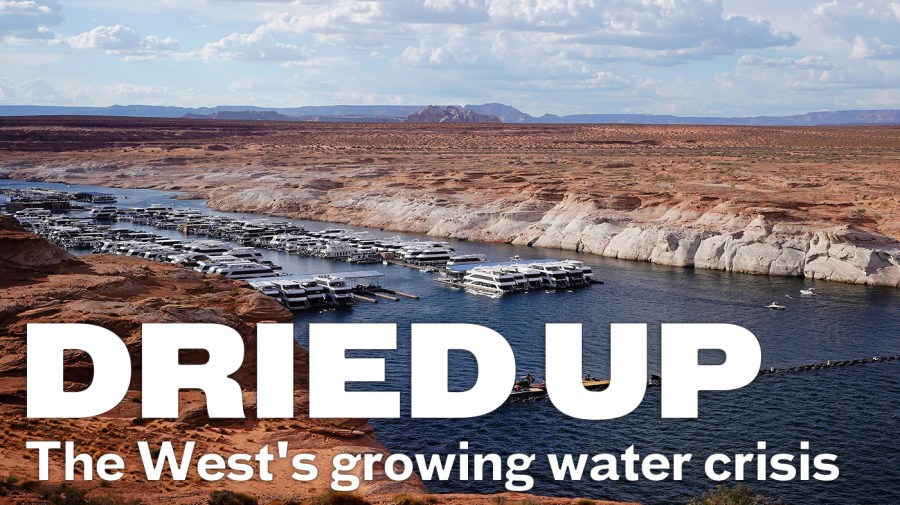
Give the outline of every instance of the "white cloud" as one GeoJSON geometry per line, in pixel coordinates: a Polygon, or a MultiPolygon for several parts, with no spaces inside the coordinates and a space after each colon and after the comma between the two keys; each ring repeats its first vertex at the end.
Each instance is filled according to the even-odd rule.
{"type": "Polygon", "coordinates": [[[836,67],[823,56],[807,56],[800,58],[783,57],[781,58],[768,58],[747,54],[740,57],[737,63],[739,67],[789,68],[802,69],[813,69],[824,70],[833,69],[836,67]]]}
{"type": "Polygon", "coordinates": [[[433,24],[442,24],[465,25],[489,21],[490,17],[486,8],[487,0],[390,0],[388,1],[377,1],[377,8],[371,11],[373,20],[392,23],[433,24]]]}
{"type": "MultiPolygon", "coordinates": [[[[524,42],[540,42],[558,54],[563,48],[570,57],[597,58],[599,53],[606,53],[605,59],[615,58],[650,59],[659,54],[660,58],[681,60],[717,54],[726,54],[742,49],[793,45],[797,38],[793,34],[775,29],[768,21],[724,14],[721,0],[613,0],[601,3],[594,0],[341,0],[327,4],[294,6],[293,12],[271,17],[250,34],[231,34],[230,39],[252,38],[267,34],[290,38],[312,37],[316,43],[369,52],[394,40],[418,40],[420,44],[407,46],[401,59],[415,66],[435,63],[453,53],[460,62],[481,60],[461,55],[458,37],[461,30],[469,26],[467,45],[487,43],[499,33],[521,34],[524,42]]],[[[468,49],[469,54],[485,52],[468,49]]]]}
{"type": "MultiPolygon", "coordinates": [[[[647,81],[646,76],[626,75],[609,67],[623,61],[654,65],[674,65],[733,53],[737,50],[792,46],[798,38],[788,31],[777,29],[764,19],[725,14],[721,0],[515,0],[338,0],[331,2],[306,2],[270,6],[282,12],[261,14],[265,20],[251,31],[231,33],[188,55],[210,61],[278,61],[280,68],[315,69],[320,76],[333,77],[346,73],[347,57],[358,66],[375,65],[375,53],[393,65],[384,70],[396,78],[406,69],[415,67],[436,94],[435,85],[440,80],[440,89],[454,97],[483,93],[502,82],[505,89],[530,89],[536,94],[556,88],[580,91],[623,91],[647,81]],[[321,53],[346,55],[344,61],[321,57],[321,53]]],[[[354,82],[338,79],[338,87],[360,86],[365,90],[375,85],[370,81],[354,82]]]]}
{"type": "Polygon", "coordinates": [[[278,37],[276,33],[262,26],[250,33],[244,34],[236,33],[226,36],[215,42],[206,44],[199,52],[200,56],[207,60],[252,60],[275,61],[298,61],[306,59],[306,54],[302,47],[278,37]]]}
{"type": "Polygon", "coordinates": [[[472,68],[489,66],[495,70],[502,65],[491,52],[491,44],[481,40],[469,30],[456,27],[443,31],[438,38],[425,37],[417,47],[406,47],[401,53],[397,60],[400,65],[412,67],[450,68],[472,68]]]}
{"type": "Polygon", "coordinates": [[[831,1],[817,4],[810,13],[811,20],[824,32],[846,43],[850,48],[850,55],[855,58],[878,59],[900,59],[900,41],[897,34],[900,33],[900,2],[889,0],[831,0],[831,1]]]}
{"type": "Polygon", "coordinates": [[[72,47],[78,49],[100,49],[105,50],[110,54],[121,55],[124,61],[154,61],[164,54],[170,54],[178,48],[178,41],[170,37],[163,38],[153,35],[142,37],[135,30],[120,24],[112,26],[98,26],[89,31],[63,39],[72,47]]]}
{"type": "Polygon", "coordinates": [[[823,22],[832,24],[836,28],[842,30],[851,29],[854,23],[861,20],[889,23],[900,23],[900,4],[894,0],[832,0],[817,4],[813,9],[814,15],[823,22]]]}
{"type": "Polygon", "coordinates": [[[171,104],[175,99],[184,98],[197,101],[196,90],[190,88],[180,89],[168,85],[143,84],[124,82],[116,82],[108,84],[92,84],[76,79],[68,79],[55,82],[40,78],[21,81],[0,80],[0,100],[8,104],[24,104],[97,105],[104,106],[116,103],[138,103],[152,105],[171,104]]]}
{"type": "Polygon", "coordinates": [[[900,59],[900,46],[883,42],[879,37],[868,38],[863,36],[858,36],[854,38],[851,54],[854,58],[879,59],[900,59]]]}
{"type": "Polygon", "coordinates": [[[630,80],[614,73],[607,71],[601,71],[596,73],[593,77],[585,81],[589,85],[595,88],[610,89],[625,89],[631,87],[632,83],[630,80]]]}
{"type": "Polygon", "coordinates": [[[66,3],[67,20],[55,0],[0,0],[0,74],[20,84],[4,84],[3,94],[56,103],[84,101],[175,102],[187,105],[248,102],[290,106],[311,103],[447,103],[510,102],[531,111],[564,113],[610,111],[743,114],[872,105],[900,107],[900,1],[874,0],[579,0],[172,0],[84,1],[66,3]],[[90,58],[91,65],[74,65],[82,50],[106,53],[125,61],[168,59],[164,74],[159,66],[130,67],[131,84],[115,84],[111,58],[90,58]],[[103,22],[83,25],[90,20],[118,19],[122,24],[103,22]],[[188,93],[183,86],[188,82],[199,89],[188,93]]]}
{"type": "Polygon", "coordinates": [[[69,38],[69,44],[73,47],[81,49],[90,48],[96,48],[114,50],[124,50],[137,48],[141,43],[141,37],[132,29],[122,25],[117,25],[113,26],[99,26],[91,30],[69,38]]]}
{"type": "Polygon", "coordinates": [[[279,68],[288,69],[302,68],[303,69],[320,70],[332,68],[348,69],[356,63],[352,60],[344,57],[336,56],[334,57],[313,57],[303,60],[285,61],[279,64],[279,68]]]}
{"type": "Polygon", "coordinates": [[[46,79],[35,78],[20,82],[0,81],[0,98],[4,103],[15,104],[60,104],[76,102],[85,98],[85,94],[78,90],[60,88],[46,79]]]}
{"type": "Polygon", "coordinates": [[[178,95],[178,91],[174,88],[170,86],[151,85],[128,83],[116,83],[111,85],[100,87],[102,91],[118,99],[130,102],[136,99],[142,100],[146,103],[165,103],[171,100],[178,95]]]}
{"type": "Polygon", "coordinates": [[[778,100],[785,104],[793,102],[797,104],[812,100],[821,100],[823,94],[831,93],[837,95],[851,96],[872,90],[896,89],[900,84],[900,75],[894,75],[860,61],[847,60],[850,66],[838,65],[822,57],[784,58],[765,58],[746,54],[740,58],[734,71],[724,73],[718,76],[717,81],[718,85],[734,91],[739,91],[738,96],[745,96],[748,101],[755,97],[764,97],[768,100],[778,100]]]}
{"type": "Polygon", "coordinates": [[[791,45],[796,39],[790,34],[777,31],[767,21],[739,16],[725,16],[721,0],[614,0],[602,3],[590,0],[571,0],[563,2],[552,0],[492,0],[486,3],[492,26],[501,29],[550,32],[564,36],[567,40],[589,44],[620,46],[651,50],[669,50],[699,47],[706,43],[726,49],[791,45]]]}
{"type": "Polygon", "coordinates": [[[0,0],[0,35],[8,35],[23,39],[41,39],[48,38],[48,27],[59,23],[63,20],[58,2],[50,0],[0,0]]]}
{"type": "Polygon", "coordinates": [[[256,91],[262,89],[269,89],[273,87],[272,83],[267,80],[255,77],[247,77],[230,82],[229,86],[229,90],[237,92],[247,92],[256,91]]]}

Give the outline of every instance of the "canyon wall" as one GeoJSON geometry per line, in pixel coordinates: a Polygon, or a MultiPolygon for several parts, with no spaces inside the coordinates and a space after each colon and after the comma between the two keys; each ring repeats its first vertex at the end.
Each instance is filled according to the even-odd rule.
{"type": "Polygon", "coordinates": [[[183,197],[205,198],[214,209],[252,212],[460,238],[558,248],[659,264],[887,286],[900,285],[900,127],[759,128],[741,127],[622,125],[365,124],[202,121],[99,118],[0,118],[0,177],[172,191],[183,197]]]}
{"type": "Polygon", "coordinates": [[[431,197],[419,198],[412,195],[347,194],[335,189],[326,195],[285,193],[248,189],[230,192],[211,191],[209,205],[219,210],[262,213],[306,219],[319,220],[477,241],[500,242],[577,251],[615,258],[650,262],[663,265],[720,270],[744,273],[802,277],[848,283],[900,287],[900,243],[882,235],[849,225],[817,224],[786,222],[780,209],[740,208],[728,201],[707,206],[695,199],[680,201],[671,194],[667,202],[654,197],[645,207],[636,196],[630,210],[617,210],[601,207],[576,195],[568,195],[552,207],[535,201],[513,202],[495,201],[476,206],[454,204],[431,197]]]}

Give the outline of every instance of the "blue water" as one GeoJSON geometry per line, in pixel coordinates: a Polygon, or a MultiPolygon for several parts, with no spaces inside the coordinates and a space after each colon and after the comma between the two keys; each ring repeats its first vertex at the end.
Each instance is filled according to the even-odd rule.
{"type": "MultiPolygon", "coordinates": [[[[548,401],[504,406],[489,415],[465,420],[410,420],[407,394],[403,396],[404,419],[371,421],[381,442],[394,453],[458,453],[460,440],[470,441],[470,452],[533,453],[539,456],[528,473],[537,479],[533,493],[549,495],[575,496],[656,504],[681,503],[716,484],[704,476],[702,460],[711,453],[754,453],[758,441],[768,442],[767,455],[783,452],[800,455],[800,441],[811,442],[810,454],[836,453],[840,476],[836,481],[747,482],[754,490],[799,504],[900,504],[900,365],[896,362],[760,377],[740,391],[702,393],[698,420],[660,419],[659,388],[651,388],[636,411],[618,420],[594,422],[573,419],[559,413],[548,401]],[[553,482],[545,453],[621,453],[632,444],[640,454],[692,452],[694,460],[685,467],[684,481],[553,482]]],[[[545,322],[571,322],[584,324],[584,369],[599,377],[608,376],[608,327],[613,322],[648,323],[650,332],[649,372],[659,371],[659,323],[713,322],[738,324],[752,331],[761,342],[763,367],[779,367],[900,353],[900,292],[895,289],[665,267],[568,252],[506,245],[450,241],[460,253],[481,252],[498,261],[519,253],[524,258],[574,258],[588,262],[605,284],[573,292],[520,294],[497,299],[469,294],[433,283],[429,274],[397,266],[352,265],[267,251],[266,256],[294,274],[374,268],[387,274],[385,286],[420,295],[422,299],[359,305],[352,310],[299,313],[295,319],[298,340],[305,346],[307,323],[341,322],[398,323],[398,351],[365,353],[387,358],[387,385],[376,388],[409,391],[409,324],[417,322],[465,322],[488,326],[505,336],[514,350],[519,372],[543,376],[545,322]],[[797,299],[799,288],[816,285],[821,295],[814,299],[797,299]],[[762,307],[776,299],[788,306],[786,311],[772,311],[762,307]]],[[[129,199],[120,201],[121,207],[159,203],[204,208],[203,201],[170,201],[167,192],[105,189],[129,199]]],[[[462,482],[429,482],[431,492],[504,492],[504,481],[462,482]]],[[[464,354],[451,356],[451,378],[463,385],[470,383],[474,360],[464,354]]],[[[0,187],[37,185],[4,180],[0,187]]],[[[311,229],[328,227],[328,223],[305,223],[311,229]]],[[[101,188],[74,186],[70,190],[106,190],[101,188]]],[[[395,234],[373,230],[378,235],[395,234]]]]}

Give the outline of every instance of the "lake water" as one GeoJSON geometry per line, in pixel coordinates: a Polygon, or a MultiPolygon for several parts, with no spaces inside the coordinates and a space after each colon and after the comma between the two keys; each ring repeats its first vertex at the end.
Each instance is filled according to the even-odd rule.
{"type": "MultiPolygon", "coordinates": [[[[782,497],[792,503],[900,503],[900,363],[895,362],[761,377],[739,391],[702,393],[698,420],[660,419],[660,389],[650,388],[638,410],[618,420],[593,422],[563,416],[548,401],[508,405],[480,418],[457,420],[371,420],[381,442],[394,453],[458,453],[460,440],[469,440],[470,452],[533,453],[538,456],[529,473],[537,479],[533,493],[660,504],[681,503],[716,484],[704,477],[702,460],[711,453],[755,453],[757,441],[767,441],[769,455],[780,452],[800,454],[800,441],[810,441],[812,454],[837,453],[840,476],[836,481],[747,482],[758,493],[782,497]],[[543,455],[550,453],[622,453],[632,444],[639,454],[690,452],[696,456],[685,468],[684,481],[555,482],[543,455]]],[[[515,352],[518,371],[543,377],[544,323],[567,322],[584,324],[584,368],[594,376],[608,377],[608,329],[611,322],[650,324],[648,371],[659,371],[659,323],[733,323],[751,330],[761,342],[763,367],[785,367],[836,360],[900,354],[900,290],[660,266],[555,250],[448,240],[461,253],[484,253],[492,260],[505,260],[517,254],[525,258],[575,258],[589,263],[604,284],[573,292],[516,294],[498,299],[474,295],[433,283],[429,274],[400,266],[354,265],[265,251],[266,257],[283,266],[285,272],[298,273],[378,269],[386,274],[386,287],[420,295],[422,299],[359,305],[351,310],[307,311],[295,316],[297,339],[305,346],[308,322],[398,323],[398,351],[366,354],[388,359],[387,385],[375,389],[409,390],[409,324],[419,322],[474,323],[492,328],[506,337],[515,352]],[[814,285],[821,295],[814,299],[799,299],[799,288],[814,285]],[[776,300],[788,305],[785,311],[770,311],[764,306],[776,300]]],[[[3,181],[0,186],[44,186],[62,189],[108,191],[120,196],[120,207],[156,203],[205,209],[203,201],[170,201],[170,193],[3,181]]],[[[429,482],[431,492],[503,493],[504,482],[458,482],[429,482]]],[[[470,384],[475,361],[463,353],[451,355],[451,378],[460,388],[470,384]]],[[[341,225],[303,222],[310,230],[341,225]]],[[[403,414],[409,416],[408,395],[403,394],[403,414]]],[[[378,235],[423,236],[371,230],[378,235]]],[[[156,231],[178,237],[178,232],[156,231]]]]}

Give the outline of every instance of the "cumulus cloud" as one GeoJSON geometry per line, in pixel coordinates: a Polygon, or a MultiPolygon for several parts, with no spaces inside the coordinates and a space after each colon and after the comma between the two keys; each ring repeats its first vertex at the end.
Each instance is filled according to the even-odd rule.
{"type": "Polygon", "coordinates": [[[8,35],[25,39],[39,39],[48,38],[48,27],[59,23],[63,20],[58,2],[50,0],[0,0],[0,35],[8,35]]]}
{"type": "Polygon", "coordinates": [[[490,16],[486,8],[487,0],[393,0],[386,2],[378,2],[377,9],[374,13],[373,19],[381,21],[397,23],[439,24],[448,24],[463,25],[486,22],[490,20],[490,16]]]}
{"type": "Polygon", "coordinates": [[[592,77],[584,82],[589,85],[596,88],[611,89],[621,89],[630,88],[632,84],[631,80],[609,71],[599,71],[592,77]]]}
{"type": "Polygon", "coordinates": [[[116,82],[108,84],[91,84],[76,79],[53,82],[46,79],[38,78],[19,81],[0,79],[0,100],[8,104],[108,105],[118,103],[168,104],[178,97],[189,97],[197,99],[192,88],[180,89],[165,85],[131,83],[127,82],[116,82]]]}
{"type": "Polygon", "coordinates": [[[785,57],[779,58],[768,58],[747,54],[742,56],[738,60],[738,67],[788,68],[826,70],[835,68],[835,66],[823,56],[807,56],[800,58],[785,57]]]}
{"type": "Polygon", "coordinates": [[[17,104],[30,104],[34,103],[53,104],[71,103],[85,98],[85,94],[80,90],[61,88],[45,79],[36,78],[17,82],[5,80],[0,80],[0,98],[4,103],[17,104]]]}
{"type": "Polygon", "coordinates": [[[178,41],[169,37],[163,38],[153,35],[142,37],[135,30],[120,24],[112,26],[98,26],[89,31],[64,39],[70,46],[77,49],[100,49],[105,50],[110,54],[121,55],[123,60],[130,61],[151,61],[157,59],[162,55],[171,53],[178,48],[178,41]]]}
{"type": "Polygon", "coordinates": [[[900,76],[892,75],[878,68],[859,61],[848,60],[849,66],[836,64],[821,56],[817,57],[811,56],[799,58],[767,58],[744,54],[738,61],[736,68],[732,71],[721,74],[718,78],[718,84],[734,90],[741,90],[751,96],[760,95],[785,99],[804,101],[811,98],[803,94],[857,90],[895,89],[900,85],[900,76]]]}
{"type": "Polygon", "coordinates": [[[333,68],[340,68],[345,69],[354,65],[354,61],[350,59],[338,56],[332,57],[313,57],[303,60],[284,61],[279,64],[279,68],[288,69],[296,68],[318,70],[333,68]]]}
{"type": "Polygon", "coordinates": [[[31,96],[54,104],[72,98],[68,90],[47,86],[58,79],[78,74],[87,82],[106,82],[105,87],[80,84],[94,96],[141,102],[175,100],[184,103],[194,98],[208,103],[212,94],[230,100],[252,97],[271,104],[357,102],[447,103],[482,100],[534,104],[549,112],[591,112],[609,110],[692,114],[806,108],[833,108],[877,96],[880,104],[900,104],[896,96],[900,74],[900,4],[897,0],[802,0],[798,2],[761,1],[750,4],[723,0],[174,0],[115,2],[110,9],[95,1],[79,5],[79,19],[106,19],[120,11],[129,20],[150,8],[188,16],[190,22],[158,28],[160,17],[148,16],[146,22],[65,29],[57,0],[0,0],[0,41],[8,51],[0,54],[0,66],[22,83],[0,89],[4,96],[31,96]],[[185,90],[164,86],[180,80],[150,72],[135,81],[154,82],[162,86],[111,85],[105,67],[70,70],[74,66],[46,64],[74,57],[70,48],[110,55],[128,62],[172,58],[171,67],[198,73],[193,80],[202,90],[191,99],[185,90]],[[216,66],[215,78],[201,69],[216,66]],[[24,84],[32,77],[47,78],[24,84]]]}
{"type": "Polygon", "coordinates": [[[812,21],[825,32],[849,44],[852,57],[868,59],[900,59],[900,49],[897,34],[900,30],[900,2],[889,0],[832,0],[815,5],[811,13],[812,21]]]}
{"type": "Polygon", "coordinates": [[[575,60],[601,62],[630,60],[653,64],[671,64],[731,53],[735,50],[793,45],[798,38],[793,34],[777,30],[767,21],[725,15],[720,1],[677,0],[673,1],[643,1],[617,0],[601,5],[587,1],[560,3],[543,0],[527,0],[525,9],[516,9],[516,3],[509,0],[497,0],[491,4],[492,17],[500,26],[519,31],[534,39],[534,31],[544,35],[538,48],[575,60]]]}
{"type": "Polygon", "coordinates": [[[137,84],[121,82],[106,86],[101,87],[98,89],[104,93],[122,100],[132,101],[136,99],[142,100],[146,103],[164,103],[179,95],[179,91],[170,86],[160,85],[137,84]]]}
{"type": "Polygon", "coordinates": [[[381,47],[391,40],[410,38],[419,33],[414,25],[390,21],[390,13],[382,2],[356,2],[342,0],[313,12],[283,16],[273,19],[261,28],[271,31],[295,36],[300,35],[313,35],[318,43],[346,49],[369,51],[373,48],[381,47]]]}
{"type": "Polygon", "coordinates": [[[270,89],[274,86],[269,80],[255,77],[247,77],[230,82],[229,86],[229,90],[237,92],[250,92],[262,89],[270,89]]]}
{"type": "Polygon", "coordinates": [[[870,37],[858,36],[854,38],[851,54],[855,58],[878,59],[900,59],[900,46],[893,44],[883,42],[879,37],[870,37]]]}
{"type": "Polygon", "coordinates": [[[443,68],[471,68],[488,66],[494,69],[502,65],[492,53],[490,44],[486,44],[466,29],[455,28],[446,31],[438,38],[427,37],[422,40],[418,46],[405,47],[396,61],[403,66],[443,68]]]}
{"type": "MultiPolygon", "coordinates": [[[[232,34],[232,38],[276,34],[285,37],[313,36],[316,43],[369,52],[392,41],[408,39],[421,41],[405,48],[401,60],[415,66],[436,62],[451,55],[459,55],[461,43],[456,40],[462,28],[473,27],[467,34],[472,40],[466,44],[489,44],[492,38],[502,33],[520,34],[523,43],[542,44],[538,49],[558,53],[564,49],[570,57],[598,58],[604,52],[607,58],[624,57],[651,59],[657,54],[664,59],[685,59],[730,53],[736,50],[793,45],[798,38],[793,34],[775,29],[768,21],[724,14],[722,0],[613,0],[606,2],[591,0],[377,0],[362,1],[341,0],[330,3],[304,7],[300,11],[271,18],[251,34],[232,34]]],[[[459,61],[483,59],[463,57],[459,61]]]]}
{"type": "Polygon", "coordinates": [[[347,62],[318,57],[321,52],[342,54],[356,63],[373,61],[372,53],[384,57],[395,73],[411,67],[456,84],[473,83],[473,90],[451,90],[457,96],[502,84],[506,89],[525,88],[545,92],[550,89],[591,90],[603,93],[625,93],[647,81],[646,76],[625,75],[611,67],[623,62],[650,65],[676,65],[750,49],[793,46],[798,36],[774,27],[768,20],[726,14],[721,0],[442,0],[337,0],[329,2],[312,1],[271,7],[282,12],[263,14],[263,21],[252,30],[225,35],[189,55],[209,61],[271,61],[286,69],[317,69],[330,66],[331,74],[342,72],[347,62]]]}
{"type": "Polygon", "coordinates": [[[300,61],[306,59],[306,52],[296,44],[279,40],[278,33],[263,26],[250,33],[243,34],[235,33],[222,38],[218,41],[207,44],[199,51],[199,55],[206,60],[238,60],[289,61],[300,61]]]}

